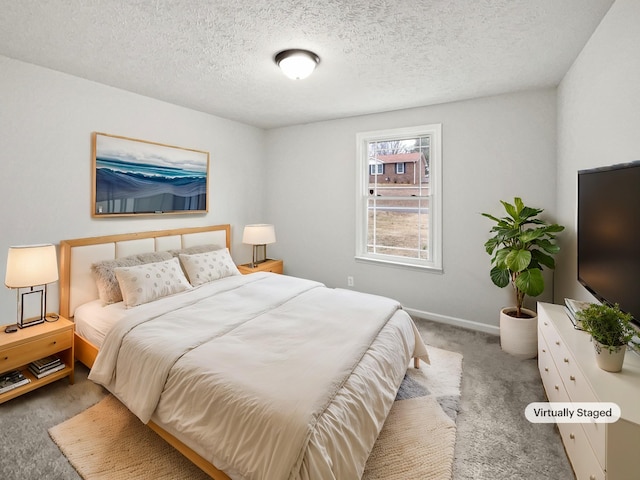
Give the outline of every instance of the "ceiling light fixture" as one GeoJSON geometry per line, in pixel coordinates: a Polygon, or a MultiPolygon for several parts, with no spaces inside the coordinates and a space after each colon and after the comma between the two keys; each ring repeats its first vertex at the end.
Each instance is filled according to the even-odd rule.
{"type": "Polygon", "coordinates": [[[312,73],[321,59],[314,53],[308,50],[296,49],[288,49],[280,52],[276,54],[274,59],[276,64],[278,65],[286,76],[294,80],[307,78],[312,73]]]}

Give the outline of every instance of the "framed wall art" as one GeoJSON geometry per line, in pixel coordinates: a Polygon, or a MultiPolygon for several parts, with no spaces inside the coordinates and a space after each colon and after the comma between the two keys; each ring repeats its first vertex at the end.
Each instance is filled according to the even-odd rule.
{"type": "Polygon", "coordinates": [[[147,141],[94,132],[92,142],[93,160],[92,217],[110,217],[114,216],[201,213],[208,213],[208,188],[209,152],[184,148],[147,141]]]}

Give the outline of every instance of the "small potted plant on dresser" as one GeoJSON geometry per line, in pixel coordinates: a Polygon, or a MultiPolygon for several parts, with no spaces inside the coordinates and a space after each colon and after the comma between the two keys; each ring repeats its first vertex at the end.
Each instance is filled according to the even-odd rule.
{"type": "Polygon", "coordinates": [[[503,350],[520,358],[535,358],[537,354],[537,313],[524,307],[526,296],[534,297],[543,293],[545,287],[542,273],[543,267],[554,269],[555,263],[552,256],[559,251],[559,247],[555,242],[556,234],[564,230],[563,226],[548,223],[537,217],[544,210],[525,206],[521,198],[516,197],[513,204],[501,200],[507,215],[499,218],[487,213],[481,214],[496,223],[490,231],[493,235],[485,244],[485,250],[491,257],[492,268],[490,272],[490,278],[495,285],[502,288],[511,284],[515,295],[515,306],[503,308],[500,313],[500,341],[503,350]]]}
{"type": "Polygon", "coordinates": [[[578,318],[582,320],[582,329],[591,335],[594,346],[597,364],[601,369],[611,372],[618,372],[622,370],[626,350],[628,345],[639,350],[640,344],[633,339],[638,333],[631,324],[632,316],[621,311],[618,304],[612,306],[604,304],[591,304],[577,313],[578,318]]]}

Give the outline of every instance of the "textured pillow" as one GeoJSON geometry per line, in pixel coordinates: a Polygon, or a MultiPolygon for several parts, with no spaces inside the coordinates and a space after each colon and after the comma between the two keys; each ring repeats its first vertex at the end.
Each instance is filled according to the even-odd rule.
{"type": "Polygon", "coordinates": [[[114,271],[122,293],[124,303],[127,308],[150,302],[163,297],[184,291],[191,288],[180,266],[178,259],[172,258],[169,260],[128,267],[117,267],[114,271]]]}
{"type": "Polygon", "coordinates": [[[151,252],[97,262],[91,265],[91,270],[95,280],[100,300],[105,304],[117,303],[123,300],[119,285],[114,273],[114,269],[120,267],[126,267],[161,261],[171,259],[172,255],[167,252],[151,252]]]}
{"type": "Polygon", "coordinates": [[[189,255],[185,254],[179,254],[180,261],[192,286],[196,286],[222,278],[235,275],[241,275],[233,261],[227,248],[209,252],[189,255]]]}
{"type": "Polygon", "coordinates": [[[204,245],[198,245],[181,249],[173,249],[168,251],[172,256],[177,257],[181,254],[187,254],[187,255],[203,253],[221,249],[222,247],[218,245],[212,244],[206,244],[204,245]]]}

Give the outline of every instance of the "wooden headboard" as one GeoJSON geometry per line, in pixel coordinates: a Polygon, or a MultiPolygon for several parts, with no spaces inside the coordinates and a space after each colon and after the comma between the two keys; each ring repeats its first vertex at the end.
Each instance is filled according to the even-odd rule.
{"type": "Polygon", "coordinates": [[[133,233],[65,240],[60,242],[60,313],[63,317],[72,318],[76,307],[98,298],[98,292],[90,270],[92,264],[99,261],[113,259],[136,254],[185,248],[197,245],[214,244],[224,247],[230,248],[230,224],[133,233]]]}

